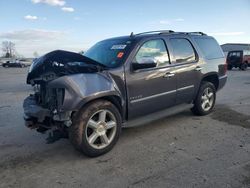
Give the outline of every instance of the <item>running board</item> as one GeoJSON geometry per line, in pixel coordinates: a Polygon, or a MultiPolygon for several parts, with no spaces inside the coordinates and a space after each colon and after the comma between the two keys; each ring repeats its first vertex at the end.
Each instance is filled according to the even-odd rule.
{"type": "Polygon", "coordinates": [[[189,109],[193,107],[193,104],[182,104],[180,105],[174,106],[161,111],[160,111],[143,116],[140,117],[123,123],[123,127],[132,127],[141,125],[149,123],[163,118],[169,116],[179,113],[185,110],[189,109]]]}

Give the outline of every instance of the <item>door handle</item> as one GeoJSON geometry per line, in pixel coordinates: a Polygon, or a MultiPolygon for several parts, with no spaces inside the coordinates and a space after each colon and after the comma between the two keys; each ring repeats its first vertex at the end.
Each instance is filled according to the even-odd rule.
{"type": "Polygon", "coordinates": [[[174,76],[175,76],[175,74],[171,72],[168,72],[162,77],[166,78],[170,78],[174,76]]]}
{"type": "Polygon", "coordinates": [[[202,67],[198,67],[200,66],[197,67],[193,70],[197,71],[201,71],[202,69],[202,67]]]}

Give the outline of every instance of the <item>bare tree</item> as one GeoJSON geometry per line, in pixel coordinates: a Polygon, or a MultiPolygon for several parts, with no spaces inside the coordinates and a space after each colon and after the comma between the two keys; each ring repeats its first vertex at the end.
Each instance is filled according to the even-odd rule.
{"type": "Polygon", "coordinates": [[[2,50],[4,53],[6,58],[7,57],[13,57],[15,53],[15,44],[13,42],[9,41],[3,41],[2,44],[2,50]]]}

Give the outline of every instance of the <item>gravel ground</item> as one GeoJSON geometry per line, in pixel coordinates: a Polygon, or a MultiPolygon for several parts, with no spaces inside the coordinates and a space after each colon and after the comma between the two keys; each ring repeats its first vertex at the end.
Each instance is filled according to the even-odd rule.
{"type": "Polygon", "coordinates": [[[27,69],[13,68],[4,69],[0,66],[0,177],[0,187],[23,187],[27,188],[52,187],[176,187],[250,187],[250,71],[241,71],[235,70],[228,72],[229,79],[225,88],[218,93],[216,107],[212,114],[202,117],[193,116],[189,110],[183,112],[143,126],[123,129],[121,137],[113,150],[105,155],[97,158],[88,158],[73,149],[68,140],[62,139],[52,144],[46,144],[47,134],[40,134],[25,127],[22,116],[22,101],[33,89],[25,83],[27,69]]]}

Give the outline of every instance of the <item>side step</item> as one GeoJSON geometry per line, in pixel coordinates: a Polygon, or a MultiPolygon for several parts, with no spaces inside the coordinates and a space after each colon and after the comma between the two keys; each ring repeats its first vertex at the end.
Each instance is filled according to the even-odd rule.
{"type": "Polygon", "coordinates": [[[193,107],[193,104],[183,104],[168,108],[164,110],[150,114],[131,120],[128,121],[123,123],[123,127],[132,127],[141,125],[149,123],[163,118],[169,116],[179,113],[185,110],[190,109],[193,107]]]}

